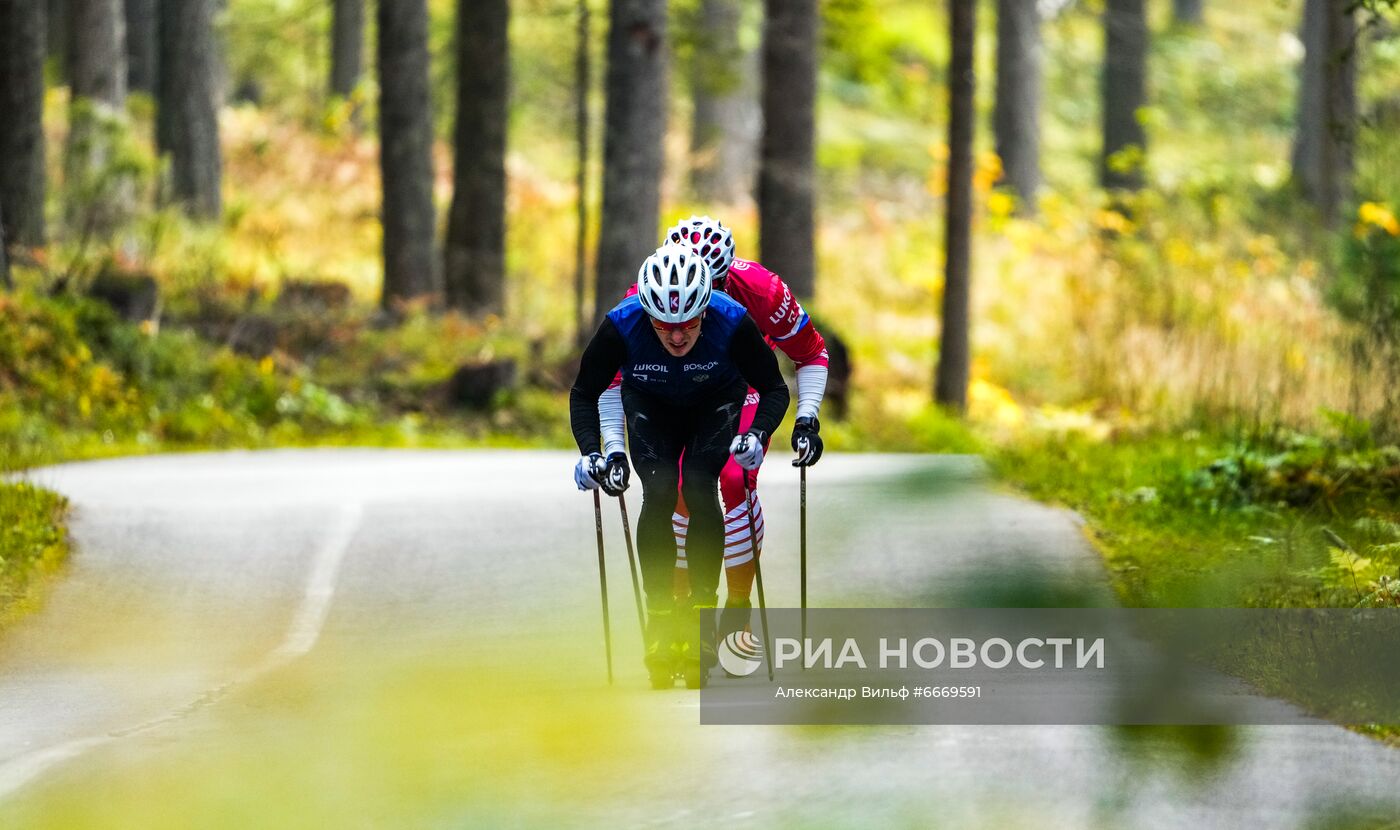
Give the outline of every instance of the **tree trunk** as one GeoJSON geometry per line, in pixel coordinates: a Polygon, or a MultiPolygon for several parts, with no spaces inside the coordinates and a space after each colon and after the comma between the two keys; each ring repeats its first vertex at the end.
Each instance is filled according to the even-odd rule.
{"type": "Polygon", "coordinates": [[[1357,117],[1356,84],[1356,27],[1352,0],[1327,0],[1327,49],[1325,53],[1325,73],[1322,86],[1326,124],[1321,137],[1321,205],[1324,223],[1328,228],[1335,228],[1352,195],[1352,178],[1357,117]]]}
{"type": "Polygon", "coordinates": [[[45,48],[44,5],[34,0],[0,0],[0,114],[0,201],[4,206],[4,239],[8,245],[42,246],[45,241],[44,201],[46,184],[43,117],[45,48]]]}
{"type": "Polygon", "coordinates": [[[1172,6],[1173,10],[1173,22],[1179,26],[1199,26],[1204,22],[1203,9],[1203,0],[1173,0],[1172,6]]]}
{"type": "Polygon", "coordinates": [[[665,0],[612,0],[607,48],[606,95],[602,216],[596,266],[595,320],[600,318],[625,294],[642,262],[658,245],[659,206],[668,95],[667,10],[665,0]]]}
{"type": "Polygon", "coordinates": [[[935,402],[961,412],[966,408],[969,367],[971,191],[974,128],[976,5],[965,0],[949,0],[950,16],[951,57],[949,72],[950,94],[948,187],[946,202],[945,229],[946,258],[939,354],[934,386],[935,402]]]}
{"type": "Polygon", "coordinates": [[[586,306],[588,207],[588,173],[590,120],[588,101],[591,88],[591,16],[587,0],[579,0],[575,63],[575,84],[576,190],[575,289],[574,306],[576,342],[580,350],[585,346],[590,335],[586,306]]]}
{"type": "Polygon", "coordinates": [[[504,159],[507,139],[509,55],[508,46],[508,0],[459,0],[457,28],[457,62],[458,80],[455,143],[454,189],[446,237],[444,282],[449,305],[469,313],[500,313],[503,308],[505,276],[505,217],[506,183],[504,159]]]}
{"type": "Polygon", "coordinates": [[[433,200],[432,125],[428,75],[428,17],[426,0],[381,0],[378,6],[378,53],[380,84],[379,116],[380,121],[384,282],[381,300],[384,308],[392,308],[397,301],[433,294],[437,288],[434,259],[435,213],[433,200]]]}
{"type": "Polygon", "coordinates": [[[1350,194],[1355,127],[1357,117],[1355,83],[1355,20],[1348,10],[1349,0],[1306,0],[1300,36],[1305,46],[1305,55],[1299,74],[1295,135],[1292,151],[1292,178],[1301,195],[1320,210],[1326,227],[1334,227],[1350,194]]]}
{"type": "Polygon", "coordinates": [[[1103,144],[1100,165],[1100,182],[1104,188],[1135,190],[1142,186],[1146,146],[1146,137],[1137,112],[1146,104],[1146,58],[1149,45],[1144,0],[1107,0],[1104,13],[1105,44],[1102,75],[1103,119],[1103,144]]]}
{"type": "Polygon", "coordinates": [[[751,195],[756,164],[760,122],[757,89],[753,82],[759,70],[757,52],[741,47],[740,28],[744,3],[740,0],[701,0],[698,17],[697,42],[690,69],[694,108],[691,142],[691,184],[698,200],[732,204],[751,195]]]}
{"type": "Polygon", "coordinates": [[[766,18],[763,51],[763,78],[762,109],[764,125],[761,149],[758,192],[761,256],[765,266],[782,275],[798,297],[811,298],[815,291],[814,164],[817,0],[765,0],[766,18]]]}
{"type": "Polygon", "coordinates": [[[364,0],[333,0],[333,11],[331,68],[329,86],[332,95],[348,98],[353,92],[363,76],[364,0]]]}
{"type": "Polygon", "coordinates": [[[159,58],[159,44],[157,32],[158,0],[125,0],[126,47],[127,59],[127,87],[130,92],[139,92],[155,96],[158,89],[157,81],[159,58]]]}
{"type": "Polygon", "coordinates": [[[130,179],[111,170],[112,159],[125,127],[126,72],[125,23],[121,0],[69,0],[69,35],[70,125],[64,161],[65,175],[65,211],[69,227],[84,233],[106,234],[116,227],[132,199],[131,189],[116,179],[130,179]]]}
{"type": "Polygon", "coordinates": [[[13,290],[13,283],[10,273],[8,253],[8,244],[5,229],[3,209],[3,204],[0,204],[0,284],[7,290],[13,290]]]}
{"type": "Polygon", "coordinates": [[[53,78],[59,86],[67,83],[69,37],[67,32],[69,19],[69,0],[29,0],[43,4],[46,10],[44,14],[45,26],[45,55],[53,61],[53,78]]]}
{"type": "Polygon", "coordinates": [[[157,144],[161,152],[170,154],[171,193],[190,215],[205,219],[217,219],[221,214],[221,156],[216,102],[218,71],[216,63],[218,53],[213,26],[216,0],[160,0],[160,46],[159,91],[157,117],[157,144]]]}
{"type": "Polygon", "coordinates": [[[69,0],[69,79],[72,99],[87,98],[115,110],[123,108],[126,94],[125,20],[121,0],[69,0]]]}
{"type": "Polygon", "coordinates": [[[1327,18],[1327,0],[1306,0],[1300,30],[1300,37],[1305,49],[1303,61],[1299,69],[1294,138],[1291,156],[1292,179],[1303,197],[1316,205],[1321,188],[1321,138],[1326,120],[1323,107],[1324,55],[1326,50],[1327,18]]]}
{"type": "Polygon", "coordinates": [[[1017,212],[1025,215],[1034,214],[1041,175],[1039,163],[1040,123],[1043,54],[1040,17],[1036,0],[998,0],[997,24],[996,96],[994,118],[996,150],[1002,162],[1004,175],[1003,181],[1018,197],[1017,212]]]}

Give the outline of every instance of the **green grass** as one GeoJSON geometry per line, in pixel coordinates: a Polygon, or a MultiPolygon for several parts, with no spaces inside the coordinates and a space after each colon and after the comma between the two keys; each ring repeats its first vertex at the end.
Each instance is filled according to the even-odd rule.
{"type": "Polygon", "coordinates": [[[63,497],[25,482],[0,482],[0,627],[33,607],[39,601],[42,578],[58,569],[67,557],[69,545],[65,521],[68,505],[63,497]]]}
{"type": "Polygon", "coordinates": [[[1038,499],[1066,505],[1083,514],[1109,568],[1115,588],[1125,605],[1156,607],[1342,607],[1395,604],[1383,586],[1397,575],[1400,504],[1400,449],[1348,445],[1346,438],[1296,434],[1236,435],[1189,430],[1181,433],[1122,434],[1098,440],[1075,434],[1022,439],[998,448],[992,456],[997,472],[1038,499]],[[1338,538],[1351,550],[1338,548],[1338,538]]]}

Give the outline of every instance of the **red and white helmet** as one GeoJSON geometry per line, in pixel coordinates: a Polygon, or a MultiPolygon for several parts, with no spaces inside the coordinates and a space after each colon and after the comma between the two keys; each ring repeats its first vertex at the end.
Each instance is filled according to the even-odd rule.
{"type": "Polygon", "coordinates": [[[735,246],[731,232],[718,221],[708,216],[694,216],[678,223],[667,232],[664,242],[688,245],[701,256],[709,267],[715,287],[722,287],[734,258],[735,246]]]}
{"type": "Polygon", "coordinates": [[[703,314],[709,304],[712,284],[708,266],[692,249],[684,245],[666,243],[644,261],[638,273],[637,286],[639,300],[644,310],[653,318],[661,322],[674,325],[688,322],[703,314]]]}

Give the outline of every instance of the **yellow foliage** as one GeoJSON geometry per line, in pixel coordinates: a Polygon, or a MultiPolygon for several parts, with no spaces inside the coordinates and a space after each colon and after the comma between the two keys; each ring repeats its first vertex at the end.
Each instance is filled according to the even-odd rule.
{"type": "Polygon", "coordinates": [[[1287,349],[1286,357],[1288,368],[1296,372],[1299,372],[1306,368],[1307,364],[1306,354],[1303,348],[1298,344],[1294,344],[1287,349]]]}
{"type": "Polygon", "coordinates": [[[1400,221],[1385,204],[1374,202],[1365,202],[1358,208],[1358,215],[1357,236],[1363,236],[1365,231],[1365,226],[1370,225],[1380,228],[1392,236],[1400,236],[1400,221]]]}
{"type": "Polygon", "coordinates": [[[982,152],[976,160],[976,167],[973,177],[974,192],[988,192],[1003,177],[1003,166],[1000,158],[995,152],[982,152]]]}
{"type": "Polygon", "coordinates": [[[1125,235],[1131,233],[1135,226],[1125,215],[1115,210],[1105,209],[1098,211],[1095,218],[1098,227],[1125,235]]]}
{"type": "Polygon", "coordinates": [[[994,191],[987,196],[987,211],[993,218],[1004,219],[1012,213],[1015,207],[1015,198],[1005,192],[994,191]]]}
{"type": "Polygon", "coordinates": [[[1166,241],[1165,252],[1169,263],[1175,266],[1185,266],[1193,260],[1193,247],[1181,238],[1174,237],[1166,241]]]}
{"type": "Polygon", "coordinates": [[[976,420],[987,422],[1004,427],[1020,427],[1026,420],[1025,412],[1008,390],[982,378],[975,378],[970,381],[968,392],[969,415],[976,420]]]}

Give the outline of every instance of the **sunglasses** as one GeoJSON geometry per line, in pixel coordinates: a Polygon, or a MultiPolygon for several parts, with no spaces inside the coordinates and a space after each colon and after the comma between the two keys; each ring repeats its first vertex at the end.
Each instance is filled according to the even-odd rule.
{"type": "Polygon", "coordinates": [[[668,333],[673,331],[690,332],[699,327],[701,320],[699,318],[682,323],[667,323],[655,320],[651,321],[652,328],[659,333],[668,333]]]}

